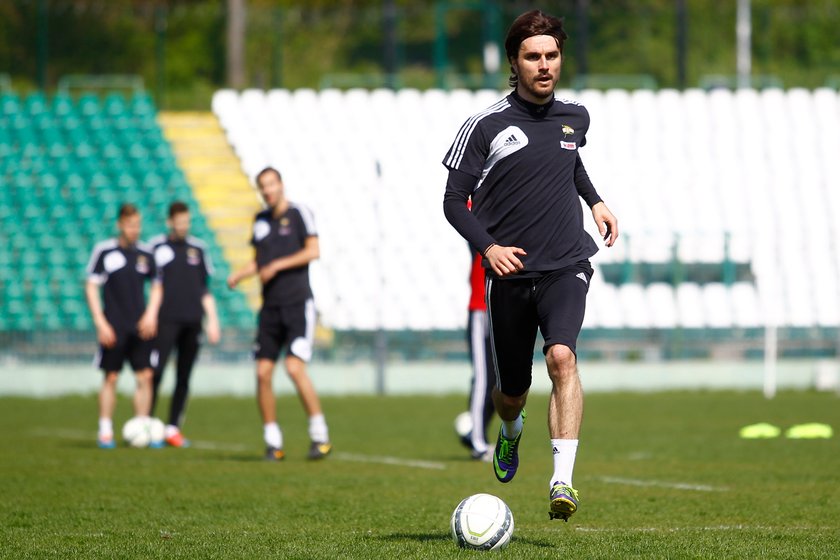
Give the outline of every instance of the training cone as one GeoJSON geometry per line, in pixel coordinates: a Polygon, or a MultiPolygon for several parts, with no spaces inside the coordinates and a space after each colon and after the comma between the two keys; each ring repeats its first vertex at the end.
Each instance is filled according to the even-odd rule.
{"type": "Polygon", "coordinates": [[[739,436],[744,439],[769,439],[778,437],[781,433],[781,429],[778,427],[768,423],[757,423],[740,428],[739,436]]]}
{"type": "Polygon", "coordinates": [[[790,439],[828,439],[834,436],[832,427],[826,424],[818,423],[807,423],[792,426],[786,431],[785,436],[790,439]]]}

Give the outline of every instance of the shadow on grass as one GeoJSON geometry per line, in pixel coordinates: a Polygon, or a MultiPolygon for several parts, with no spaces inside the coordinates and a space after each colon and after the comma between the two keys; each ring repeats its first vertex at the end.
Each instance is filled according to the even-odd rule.
{"type": "Polygon", "coordinates": [[[557,544],[552,542],[524,537],[519,537],[514,535],[511,541],[514,545],[515,544],[519,543],[541,548],[556,548],[557,544]]]}
{"type": "Polygon", "coordinates": [[[448,534],[434,533],[436,534],[422,533],[407,533],[402,532],[398,533],[393,533],[375,537],[387,541],[409,541],[422,542],[447,541],[451,541],[452,537],[448,534]]]}
{"type": "MultiPolygon", "coordinates": [[[[452,538],[450,534],[434,533],[436,534],[422,533],[408,533],[400,532],[377,536],[377,538],[382,540],[395,542],[404,541],[412,541],[420,543],[443,541],[451,542],[452,538]]],[[[514,536],[511,543],[518,543],[540,548],[555,548],[557,544],[544,540],[514,536]]]]}

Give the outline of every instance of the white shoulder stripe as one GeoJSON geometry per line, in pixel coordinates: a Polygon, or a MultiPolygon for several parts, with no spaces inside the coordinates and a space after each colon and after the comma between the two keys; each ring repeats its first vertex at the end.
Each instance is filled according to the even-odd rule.
{"type": "Polygon", "coordinates": [[[118,240],[115,238],[111,238],[97,243],[94,247],[86,269],[88,274],[92,274],[97,261],[102,253],[108,250],[110,250],[118,246],[118,240]]]}
{"type": "Polygon", "coordinates": [[[306,206],[292,202],[290,205],[298,210],[304,222],[306,229],[306,234],[309,236],[313,236],[318,235],[313,212],[306,206]]]}
{"type": "Polygon", "coordinates": [[[168,237],[164,234],[159,234],[148,239],[146,243],[151,246],[155,247],[166,242],[168,237]]]}
{"type": "Polygon", "coordinates": [[[207,246],[204,241],[196,237],[189,235],[187,238],[187,242],[191,245],[206,251],[207,246]]]}
{"type": "Polygon", "coordinates": [[[457,169],[461,162],[464,154],[466,145],[472,133],[479,122],[488,115],[500,112],[506,109],[510,106],[508,100],[505,98],[469,118],[460,129],[454,143],[446,163],[448,167],[457,169]]]}

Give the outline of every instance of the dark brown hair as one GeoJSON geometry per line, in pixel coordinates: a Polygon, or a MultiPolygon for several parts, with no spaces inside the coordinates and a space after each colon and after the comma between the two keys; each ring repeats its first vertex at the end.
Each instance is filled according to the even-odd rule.
{"type": "Polygon", "coordinates": [[[175,201],[170,204],[168,212],[168,217],[171,218],[178,214],[183,213],[187,213],[190,211],[188,206],[184,202],[180,201],[175,201]]]}
{"type": "Polygon", "coordinates": [[[130,203],[125,203],[120,206],[118,214],[118,220],[140,214],[139,211],[135,205],[130,203]]]}
{"type": "Polygon", "coordinates": [[[259,186],[259,181],[261,177],[265,174],[270,173],[275,173],[280,181],[282,181],[282,176],[278,170],[270,166],[263,168],[256,176],[255,181],[259,186]]]}
{"type": "MultiPolygon", "coordinates": [[[[563,28],[563,19],[548,15],[539,10],[532,10],[522,14],[515,19],[510,28],[505,40],[505,51],[509,62],[516,59],[522,42],[530,37],[541,35],[552,36],[556,41],[562,56],[564,43],[567,36],[563,28]]],[[[509,78],[509,85],[514,88],[518,85],[518,78],[511,64],[511,74],[509,78]]]]}

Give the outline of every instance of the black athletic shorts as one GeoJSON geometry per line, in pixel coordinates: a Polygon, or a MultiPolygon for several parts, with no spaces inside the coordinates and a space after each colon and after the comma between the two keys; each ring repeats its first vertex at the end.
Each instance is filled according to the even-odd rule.
{"type": "Polygon", "coordinates": [[[116,331],[117,341],[113,347],[107,348],[100,345],[94,361],[97,367],[106,372],[120,372],[126,359],[135,372],[144,369],[153,367],[154,340],[143,340],[136,331],[128,332],[122,332],[116,331]]]}
{"type": "Polygon", "coordinates": [[[255,343],[254,354],[255,359],[265,359],[277,361],[282,351],[295,356],[306,362],[310,360],[312,356],[316,314],[314,302],[311,298],[301,303],[283,306],[264,307],[260,310],[258,322],[258,330],[255,343]]]}
{"type": "Polygon", "coordinates": [[[584,317],[586,297],[593,272],[588,259],[571,266],[549,273],[537,278],[505,279],[491,278],[488,274],[486,294],[496,374],[496,385],[502,393],[511,396],[521,396],[531,387],[531,376],[535,341],[538,327],[544,339],[543,354],[554,344],[563,344],[576,353],[576,343],[584,317]]]}

